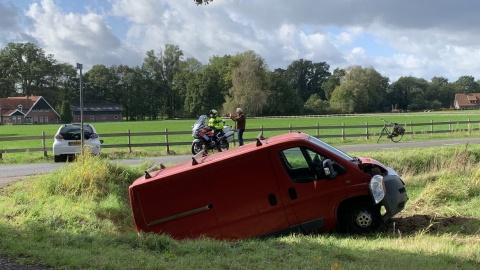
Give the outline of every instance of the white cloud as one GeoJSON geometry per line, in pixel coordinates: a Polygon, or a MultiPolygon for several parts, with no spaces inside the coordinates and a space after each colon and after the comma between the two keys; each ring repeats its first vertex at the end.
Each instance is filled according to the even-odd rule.
{"type": "Polygon", "coordinates": [[[214,1],[208,5],[196,6],[194,1],[150,0],[89,0],[77,1],[43,0],[22,1],[0,0],[0,44],[27,41],[37,43],[48,53],[53,53],[58,61],[71,63],[83,62],[85,66],[96,64],[112,65],[116,64],[141,65],[147,50],[160,51],[167,44],[177,44],[187,57],[194,57],[204,63],[214,55],[236,54],[252,49],[264,58],[271,69],[287,67],[291,62],[302,58],[316,62],[327,62],[333,69],[353,65],[372,66],[383,75],[393,79],[402,76],[414,76],[429,79],[433,76],[443,76],[455,81],[459,76],[470,75],[480,77],[480,46],[478,42],[480,19],[480,2],[476,0],[462,0],[461,4],[450,0],[421,1],[413,0],[370,0],[360,1],[342,0],[332,1],[302,0],[281,2],[270,0],[222,0],[214,1]]]}

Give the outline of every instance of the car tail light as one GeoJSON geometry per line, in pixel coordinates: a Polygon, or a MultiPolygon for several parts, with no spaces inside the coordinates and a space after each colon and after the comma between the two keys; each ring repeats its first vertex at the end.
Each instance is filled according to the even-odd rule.
{"type": "Polygon", "coordinates": [[[99,137],[98,134],[94,133],[90,135],[90,137],[91,139],[95,139],[99,137]]]}
{"type": "Polygon", "coordinates": [[[56,134],[54,138],[58,140],[62,140],[63,138],[64,137],[60,134],[57,134],[57,136],[56,134]]]}

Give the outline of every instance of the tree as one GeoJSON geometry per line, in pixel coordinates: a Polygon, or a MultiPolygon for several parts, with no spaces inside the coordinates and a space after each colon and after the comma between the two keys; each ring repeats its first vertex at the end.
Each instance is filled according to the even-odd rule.
{"type": "Polygon", "coordinates": [[[263,58],[251,51],[247,51],[242,54],[238,55],[241,60],[240,64],[232,71],[232,89],[231,87],[228,94],[225,98],[225,102],[223,105],[224,112],[235,112],[236,108],[241,107],[246,114],[252,116],[260,115],[267,102],[267,99],[269,95],[267,79],[267,68],[263,58]]]}
{"type": "Polygon", "coordinates": [[[44,50],[31,43],[9,43],[0,53],[4,57],[6,56],[9,60],[11,65],[7,69],[8,74],[15,84],[16,92],[23,96],[36,95],[41,95],[41,89],[45,89],[47,82],[47,78],[51,75],[52,67],[56,64],[56,60],[54,60],[53,55],[45,55],[44,50]]]}
{"type": "Polygon", "coordinates": [[[322,99],[326,99],[326,95],[322,87],[323,82],[325,82],[330,75],[329,69],[329,65],[324,62],[318,63],[314,63],[309,60],[300,59],[292,62],[287,68],[285,74],[289,83],[302,99],[305,102],[311,95],[315,93],[320,95],[322,99]]]}
{"type": "Polygon", "coordinates": [[[61,105],[60,113],[61,121],[64,123],[71,123],[73,119],[73,118],[69,101],[64,100],[61,105]]]}
{"type": "Polygon", "coordinates": [[[197,117],[203,114],[208,114],[209,109],[219,108],[221,105],[218,100],[223,100],[221,92],[217,91],[219,82],[221,81],[220,75],[214,71],[213,66],[207,65],[200,71],[193,73],[193,78],[187,83],[186,96],[184,104],[185,109],[189,114],[191,116],[197,117]]]}
{"type": "Polygon", "coordinates": [[[151,106],[152,118],[155,119],[160,115],[172,118],[175,112],[172,108],[180,106],[171,106],[179,101],[175,92],[172,92],[172,86],[174,82],[174,74],[180,70],[180,64],[183,53],[177,45],[167,44],[163,52],[156,56],[154,50],[147,51],[147,56],[144,60],[143,68],[148,75],[148,79],[153,87],[152,92],[150,96],[155,103],[151,106]]]}
{"type": "Polygon", "coordinates": [[[118,78],[115,75],[114,69],[110,69],[103,65],[94,65],[88,72],[84,74],[85,85],[84,92],[84,102],[99,102],[110,103],[118,101],[118,94],[115,89],[119,82],[118,78]]]}
{"type": "Polygon", "coordinates": [[[0,98],[3,98],[16,95],[14,85],[15,85],[15,81],[10,72],[9,73],[9,69],[13,64],[13,59],[11,56],[1,53],[0,54],[0,98]]]}
{"type": "Polygon", "coordinates": [[[330,112],[330,104],[327,100],[322,100],[320,96],[317,94],[312,94],[309,99],[305,102],[304,106],[305,110],[311,113],[318,114],[325,114],[329,112],[330,112]]]}
{"type": "Polygon", "coordinates": [[[425,99],[429,101],[430,105],[427,106],[427,108],[435,109],[452,107],[455,95],[454,86],[448,82],[448,79],[441,77],[434,77],[431,79],[431,83],[428,84],[425,96],[425,99]]]}
{"type": "Polygon", "coordinates": [[[344,76],[345,76],[346,72],[344,69],[342,69],[336,68],[331,76],[329,76],[327,80],[322,83],[322,87],[325,93],[325,99],[330,100],[332,94],[336,87],[341,85],[341,81],[344,76]]]}
{"type": "Polygon", "coordinates": [[[303,101],[288,83],[284,76],[282,74],[282,70],[278,69],[276,71],[268,73],[269,79],[269,93],[270,93],[267,104],[265,106],[263,111],[265,115],[280,115],[297,114],[301,112],[303,104],[303,101]]]}
{"type": "Polygon", "coordinates": [[[345,77],[341,85],[336,88],[332,94],[331,103],[332,108],[341,112],[348,113],[359,113],[380,111],[384,103],[386,92],[388,85],[388,78],[384,77],[374,69],[372,67],[364,68],[360,66],[352,66],[347,68],[345,77]]]}
{"type": "Polygon", "coordinates": [[[480,87],[478,83],[476,82],[473,76],[460,76],[457,81],[454,82],[454,87],[455,93],[467,94],[470,93],[476,93],[480,91],[480,87]]]}
{"type": "Polygon", "coordinates": [[[426,97],[421,97],[426,91],[428,86],[428,82],[424,79],[411,76],[406,77],[401,77],[395,82],[390,85],[390,89],[388,97],[388,101],[389,105],[394,107],[398,109],[409,110],[417,110],[426,108],[427,105],[423,99],[426,97]]]}
{"type": "Polygon", "coordinates": [[[188,110],[189,104],[185,104],[185,100],[187,99],[187,92],[188,86],[194,77],[196,73],[200,72],[204,66],[197,59],[193,58],[187,58],[186,61],[182,61],[180,67],[179,71],[175,74],[174,79],[174,83],[172,86],[172,91],[176,93],[178,101],[179,103],[175,102],[174,106],[177,106],[173,109],[176,111],[176,116],[184,116],[182,117],[194,116],[188,110]]]}

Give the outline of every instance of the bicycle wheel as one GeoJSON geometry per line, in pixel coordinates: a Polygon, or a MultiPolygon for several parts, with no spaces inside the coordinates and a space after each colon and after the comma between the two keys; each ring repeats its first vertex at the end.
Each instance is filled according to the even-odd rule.
{"type": "Polygon", "coordinates": [[[390,138],[391,140],[396,143],[400,141],[402,139],[403,135],[404,134],[398,134],[400,135],[392,136],[390,138]]]}
{"type": "Polygon", "coordinates": [[[377,143],[378,143],[382,136],[388,134],[389,134],[388,129],[386,129],[385,126],[379,134],[379,138],[378,136],[377,143]]]}

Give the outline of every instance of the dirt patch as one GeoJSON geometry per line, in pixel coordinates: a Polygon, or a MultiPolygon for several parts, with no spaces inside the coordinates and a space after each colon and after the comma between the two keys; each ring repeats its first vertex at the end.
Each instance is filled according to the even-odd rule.
{"type": "Polygon", "coordinates": [[[0,189],[15,182],[23,180],[28,178],[31,176],[11,176],[13,177],[8,177],[0,178],[0,189]]]}
{"type": "Polygon", "coordinates": [[[43,270],[52,269],[42,265],[22,265],[13,261],[0,256],[0,269],[13,270],[43,270]]]}
{"type": "Polygon", "coordinates": [[[381,226],[380,231],[387,232],[391,232],[395,234],[408,235],[418,233],[440,233],[453,232],[464,234],[474,234],[479,232],[474,231],[477,226],[474,225],[479,221],[473,218],[457,216],[449,217],[441,217],[433,215],[426,215],[422,214],[412,215],[404,215],[400,214],[385,223],[381,226]]]}

